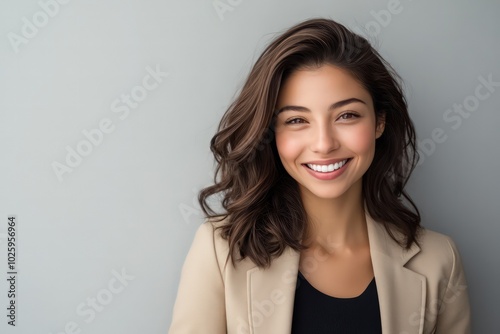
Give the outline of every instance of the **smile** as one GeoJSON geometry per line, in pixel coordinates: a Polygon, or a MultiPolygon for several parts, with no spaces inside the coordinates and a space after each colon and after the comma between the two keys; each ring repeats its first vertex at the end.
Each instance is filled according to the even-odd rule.
{"type": "Polygon", "coordinates": [[[339,169],[345,165],[350,159],[346,159],[334,164],[325,165],[307,164],[306,165],[307,167],[317,172],[324,173],[335,171],[339,169]]]}

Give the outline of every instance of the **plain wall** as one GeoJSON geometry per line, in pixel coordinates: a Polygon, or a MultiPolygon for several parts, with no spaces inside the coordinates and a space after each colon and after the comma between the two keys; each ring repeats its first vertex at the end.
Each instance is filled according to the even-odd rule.
{"type": "Polygon", "coordinates": [[[499,151],[500,60],[500,3],[496,1],[438,1],[422,0],[308,1],[220,0],[226,11],[217,11],[212,0],[178,1],[82,1],[29,0],[0,2],[0,258],[3,278],[7,271],[7,216],[17,216],[17,327],[7,325],[7,280],[0,279],[1,333],[63,333],[78,329],[83,333],[167,333],[182,264],[202,216],[196,198],[198,190],[210,183],[214,164],[208,145],[218,123],[261,51],[274,36],[300,21],[313,17],[329,17],[363,33],[404,78],[411,116],[417,129],[423,159],[407,187],[422,213],[423,225],[454,237],[462,255],[472,303],[474,333],[499,333],[498,311],[500,271],[499,259],[500,213],[499,151]],[[487,78],[496,83],[488,89],[478,88],[487,78]],[[70,155],[82,151],[81,159],[70,155]]]}

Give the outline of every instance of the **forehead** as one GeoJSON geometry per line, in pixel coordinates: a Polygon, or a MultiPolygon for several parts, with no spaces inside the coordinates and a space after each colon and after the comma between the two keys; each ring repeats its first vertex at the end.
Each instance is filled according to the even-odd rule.
{"type": "Polygon", "coordinates": [[[329,64],[316,68],[295,70],[289,75],[283,83],[278,94],[277,107],[287,104],[311,104],[318,105],[324,103],[334,103],[334,102],[351,98],[357,98],[366,102],[367,106],[372,106],[372,102],[371,95],[355,77],[346,70],[329,64]]]}

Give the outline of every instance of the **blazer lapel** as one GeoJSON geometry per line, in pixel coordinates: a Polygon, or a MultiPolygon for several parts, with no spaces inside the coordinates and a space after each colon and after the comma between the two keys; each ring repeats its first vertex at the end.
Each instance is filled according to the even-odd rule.
{"type": "Polygon", "coordinates": [[[290,334],[292,321],[294,299],[296,286],[300,253],[289,248],[279,257],[274,260],[270,268],[264,269],[255,267],[247,271],[247,289],[250,331],[250,334],[290,334]]]}
{"type": "Polygon", "coordinates": [[[415,243],[408,251],[403,250],[387,233],[383,225],[373,220],[365,207],[367,225],[369,237],[371,258],[376,282],[380,308],[382,328],[382,333],[396,333],[419,334],[423,333],[424,317],[426,297],[426,280],[424,276],[404,267],[407,262],[421,250],[415,243]]]}
{"type": "MultiPolygon", "coordinates": [[[[419,334],[423,333],[424,316],[426,295],[426,281],[425,277],[404,267],[408,261],[421,250],[417,245],[413,245],[408,251],[403,250],[387,233],[383,225],[373,220],[369,214],[365,205],[366,219],[369,237],[371,258],[376,282],[380,308],[382,328],[383,333],[392,333],[419,334]]],[[[296,287],[300,253],[289,248],[279,257],[274,259],[270,268],[264,269],[255,266],[247,271],[248,320],[250,334],[289,334],[291,330],[294,297],[296,287]]]]}

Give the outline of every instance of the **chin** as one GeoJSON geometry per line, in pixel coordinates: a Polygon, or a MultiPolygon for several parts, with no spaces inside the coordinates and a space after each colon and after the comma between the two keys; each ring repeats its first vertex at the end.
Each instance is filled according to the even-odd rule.
{"type": "Polygon", "coordinates": [[[311,187],[310,188],[306,187],[302,187],[308,194],[308,195],[316,197],[320,199],[327,199],[325,200],[339,198],[347,194],[347,190],[343,188],[341,189],[331,189],[335,187],[329,187],[329,189],[319,189],[311,187]]]}

